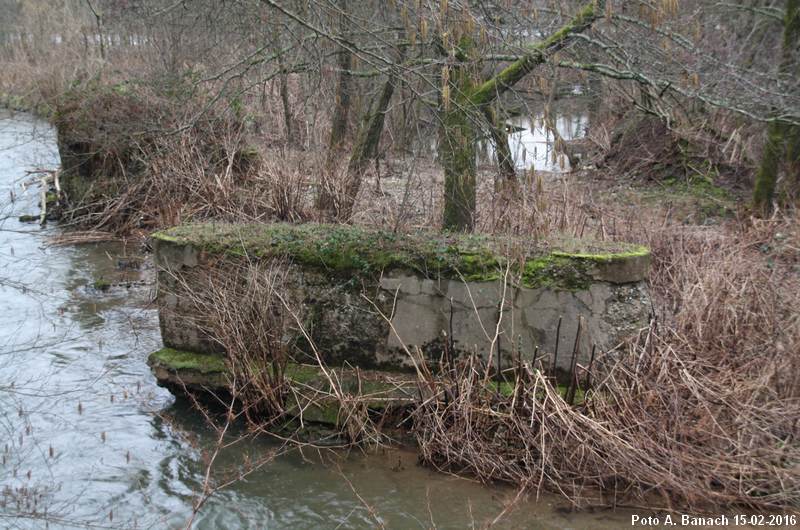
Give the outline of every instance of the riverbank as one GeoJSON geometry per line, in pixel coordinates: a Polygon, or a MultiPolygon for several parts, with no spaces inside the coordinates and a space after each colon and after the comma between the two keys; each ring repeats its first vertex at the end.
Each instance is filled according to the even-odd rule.
{"type": "MultiPolygon", "coordinates": [[[[583,172],[568,178],[556,175],[522,183],[522,215],[508,216],[489,208],[481,209],[480,229],[516,231],[531,219],[536,219],[531,237],[539,237],[552,232],[636,241],[650,245],[654,249],[655,267],[649,279],[654,290],[656,315],[676,333],[672,339],[658,343],[663,352],[683,359],[682,349],[703,360],[696,365],[698,376],[705,380],[710,366],[731,351],[737,352],[738,359],[748,359],[764,347],[766,330],[777,328],[783,339],[777,343],[788,352],[797,339],[795,321],[791,319],[791,290],[774,291],[774,281],[792,285],[797,282],[792,247],[796,233],[796,221],[788,219],[742,225],[735,219],[735,200],[703,188],[688,187],[680,207],[675,207],[674,193],[669,192],[670,201],[665,204],[651,197],[651,190],[663,190],[660,185],[643,188],[616,182],[599,195],[591,191],[589,184],[596,180],[592,172],[583,172]],[[696,307],[690,302],[690,292],[726,293],[727,301],[696,307]],[[728,292],[717,286],[739,281],[752,287],[750,292],[728,292]],[[748,323],[746,327],[728,327],[731,317],[748,323]],[[719,315],[724,307],[737,308],[733,316],[719,315]],[[706,326],[697,329],[695,322],[705,322],[706,326]],[[720,200],[725,208],[712,208],[720,200]],[[714,274],[713,262],[722,274],[714,274]],[[766,312],[767,306],[778,310],[766,312]]],[[[377,195],[367,187],[360,199],[365,205],[358,208],[361,224],[373,223],[395,230],[423,224],[439,215],[434,191],[440,183],[432,174],[428,182],[423,171],[404,177],[406,169],[394,175],[386,174],[381,178],[382,192],[377,195]]],[[[269,181],[259,181],[275,193],[275,187],[289,205],[306,212],[312,207],[308,171],[278,170],[280,162],[275,161],[269,181]],[[296,191],[298,195],[286,195],[287,190],[296,191]]],[[[737,368],[736,379],[748,380],[767,367],[747,364],[752,373],[737,368]]],[[[482,203],[492,206],[494,191],[489,180],[484,178],[482,203]]],[[[718,371],[712,380],[703,385],[715,393],[720,387],[715,378],[730,381],[729,375],[718,371]]],[[[772,384],[779,392],[793,394],[791,382],[780,380],[772,384]]],[[[785,404],[778,399],[769,403],[782,418],[785,404]]],[[[172,184],[192,189],[190,180],[177,180],[172,184]]],[[[698,472],[698,490],[706,488],[698,472]]],[[[663,397],[665,403],[680,397],[673,395],[663,397]]],[[[789,358],[777,357],[776,362],[794,362],[789,358]]],[[[649,415],[654,410],[640,410],[638,414],[649,415]]],[[[726,359],[732,368],[740,362],[726,359]]],[[[680,382],[678,395],[686,390],[680,382]]],[[[671,412],[661,417],[666,422],[671,412]]]]}
{"type": "MultiPolygon", "coordinates": [[[[657,324],[622,349],[624,362],[606,368],[615,377],[604,377],[603,394],[617,397],[613,407],[603,400],[585,405],[592,415],[565,405],[563,392],[547,394],[553,415],[532,418],[530,410],[488,423],[475,410],[505,411],[510,404],[490,393],[462,393],[466,373],[454,370],[443,392],[447,406],[432,401],[420,425],[424,458],[428,465],[493,481],[498,479],[527,488],[538,471],[551,489],[564,492],[563,482],[575,485],[567,494],[573,501],[605,504],[608,490],[623,490],[641,500],[655,487],[675,504],[693,508],[742,504],[763,509],[796,505],[798,476],[787,463],[800,448],[791,443],[799,386],[788,377],[799,359],[784,352],[796,351],[800,338],[796,316],[798,223],[795,213],[765,221],[744,217],[733,195],[704,180],[677,179],[666,190],[664,182],[613,179],[598,188],[598,171],[586,170],[571,174],[523,173],[512,202],[488,170],[481,174],[475,227],[478,233],[544,239],[553,236],[639,243],[650,247],[655,260],[649,278],[657,324]],[[531,426],[544,427],[550,459],[535,442],[519,447],[497,447],[496,432],[513,432],[521,440],[541,440],[531,426]],[[581,460],[569,457],[575,447],[588,447],[581,460]],[[664,461],[685,462],[665,475],[664,461]],[[746,478],[739,471],[741,465],[756,471],[746,478]],[[762,352],[775,351],[764,364],[762,352]],[[730,462],[721,470],[717,461],[730,462]]],[[[222,110],[176,135],[148,134],[141,138],[136,131],[152,131],[158,117],[174,105],[149,89],[121,84],[89,85],[71,96],[60,119],[68,225],[91,230],[91,238],[124,236],[144,239],[153,230],[197,220],[303,223],[323,215],[315,203],[318,175],[329,170],[322,159],[296,149],[252,149],[252,132],[222,110]],[[144,104],[152,104],[135,125],[119,117],[144,104]]],[[[424,228],[440,229],[443,178],[431,159],[413,156],[390,158],[369,175],[357,197],[351,223],[401,234],[424,228]]],[[[163,127],[179,126],[182,117],[172,115],[163,127]]],[[[246,331],[239,335],[247,342],[254,335],[246,331]]],[[[536,374],[523,385],[538,385],[536,374]]]]}
{"type": "MultiPolygon", "coordinates": [[[[22,115],[4,116],[0,125],[0,184],[2,192],[0,329],[2,348],[0,404],[9,447],[0,474],[6,502],[1,512],[20,527],[39,528],[46,522],[55,529],[95,525],[122,527],[182,528],[190,516],[195,496],[202,488],[208,456],[216,445],[216,433],[189,401],[176,399],[158,386],[145,361],[149,353],[161,347],[156,310],[150,302],[154,286],[149,257],[136,245],[95,243],[72,246],[48,246],[48,239],[62,235],[62,228],[18,223],[18,214],[37,210],[38,190],[22,193],[19,185],[28,167],[57,164],[53,132],[46,124],[22,115]],[[13,192],[17,200],[6,202],[13,192]]],[[[631,514],[648,513],[630,509],[575,511],[562,498],[542,492],[518,494],[518,490],[498,484],[488,486],[418,466],[416,453],[388,447],[373,452],[290,449],[273,438],[255,437],[237,425],[230,433],[232,440],[241,436],[243,441],[222,452],[212,470],[220,478],[265,454],[271,457],[269,464],[214,494],[196,520],[197,528],[242,527],[267,523],[279,527],[316,527],[341,524],[353,528],[374,528],[378,520],[388,528],[422,527],[453,528],[486,525],[497,519],[496,527],[570,527],[616,528],[629,524],[631,514]]]]}

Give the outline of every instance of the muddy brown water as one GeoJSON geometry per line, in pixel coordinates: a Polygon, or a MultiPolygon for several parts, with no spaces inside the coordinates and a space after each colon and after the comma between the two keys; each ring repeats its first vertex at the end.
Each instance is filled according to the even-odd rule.
{"type": "MultiPolygon", "coordinates": [[[[118,244],[91,244],[68,247],[48,246],[48,239],[59,233],[59,227],[18,222],[19,215],[38,212],[36,185],[23,189],[28,169],[58,165],[53,131],[46,124],[27,115],[0,114],[0,452],[0,528],[183,528],[191,513],[194,494],[201,489],[205,468],[203,453],[214,446],[215,435],[198,413],[157,385],[146,364],[146,355],[161,346],[156,313],[152,304],[152,268],[134,250],[118,244]]],[[[414,452],[390,448],[376,454],[325,452],[323,458],[311,451],[291,451],[211,497],[196,519],[196,529],[267,528],[458,528],[481,527],[496,518],[517,493],[505,486],[486,486],[419,467],[414,452]]],[[[629,528],[634,510],[573,512],[559,496],[523,497],[510,513],[497,522],[495,528],[629,528]]],[[[221,454],[215,469],[226,470],[240,465],[245,453],[261,454],[278,446],[266,437],[237,445],[221,454]]]]}

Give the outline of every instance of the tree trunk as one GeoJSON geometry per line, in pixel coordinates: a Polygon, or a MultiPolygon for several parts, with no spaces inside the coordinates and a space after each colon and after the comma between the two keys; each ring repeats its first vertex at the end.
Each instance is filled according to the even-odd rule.
{"type": "Polygon", "coordinates": [[[474,104],[482,107],[492,102],[522,79],[535,68],[546,61],[549,55],[563,48],[569,41],[568,37],[573,34],[581,32],[588,28],[602,15],[605,4],[605,0],[591,0],[585,4],[572,20],[545,39],[530,47],[522,57],[508,66],[492,78],[478,85],[470,98],[474,104]]]}
{"type": "Polygon", "coordinates": [[[346,220],[351,216],[353,207],[370,160],[377,158],[379,144],[384,126],[386,113],[394,91],[396,79],[390,75],[379,93],[373,99],[370,103],[367,113],[364,117],[356,139],[348,166],[342,201],[338,214],[339,219],[346,220]]]}
{"type": "MultiPolygon", "coordinates": [[[[800,44],[800,0],[787,0],[784,36],[783,51],[784,55],[783,59],[785,74],[791,78],[800,78],[800,52],[798,48],[800,44]]],[[[787,168],[788,176],[794,187],[795,199],[800,198],[800,127],[793,125],[786,125],[784,133],[786,144],[787,168]]]]}
{"type": "Polygon", "coordinates": [[[530,47],[526,53],[487,81],[474,85],[465,71],[464,65],[470,59],[471,45],[467,38],[462,40],[456,59],[460,61],[452,69],[448,85],[452,101],[443,103],[440,118],[439,158],[444,168],[445,184],[443,228],[456,231],[470,231],[474,225],[476,198],[476,153],[477,129],[475,121],[493,101],[522,79],[537,66],[545,62],[550,54],[564,47],[570,35],[587,29],[602,15],[605,1],[601,0],[589,0],[571,21],[542,41],[530,47]]]}
{"type": "MultiPolygon", "coordinates": [[[[329,157],[335,157],[337,153],[341,148],[347,136],[348,122],[350,109],[351,89],[351,77],[348,71],[340,71],[338,80],[334,111],[329,142],[329,157]]],[[[340,53],[338,64],[340,69],[345,70],[350,70],[352,61],[352,57],[350,51],[340,53]]]]}
{"type": "MultiPolygon", "coordinates": [[[[346,138],[351,102],[352,79],[351,75],[352,65],[352,54],[350,50],[344,47],[339,50],[337,58],[338,74],[337,90],[335,100],[335,104],[329,141],[329,162],[333,161],[346,138]]],[[[341,10],[339,26],[342,34],[347,38],[349,26],[347,7],[347,0],[339,0],[338,4],[341,10]]]]}
{"type": "MultiPolygon", "coordinates": [[[[337,215],[340,220],[346,221],[351,217],[354,205],[370,161],[377,159],[380,142],[385,123],[385,118],[399,78],[395,73],[391,71],[382,88],[371,100],[361,122],[353,147],[346,174],[343,194],[337,215]]],[[[402,63],[405,56],[405,47],[399,47],[396,63],[402,63]]]]}
{"type": "Polygon", "coordinates": [[[440,162],[444,169],[444,198],[443,229],[462,232],[473,230],[476,210],[476,156],[477,128],[474,122],[479,115],[476,107],[472,105],[468,96],[472,89],[469,73],[464,66],[459,65],[451,68],[447,87],[451,95],[449,101],[445,96],[440,114],[441,123],[438,150],[440,162]]]}
{"type": "Polygon", "coordinates": [[[283,109],[286,138],[288,144],[295,142],[295,136],[293,128],[293,121],[288,89],[288,75],[284,70],[279,76],[279,88],[283,109]]]}
{"type": "MultiPolygon", "coordinates": [[[[776,186],[782,163],[786,162],[788,176],[795,186],[800,186],[800,127],[774,121],[768,125],[767,139],[759,168],[756,175],[753,197],[754,210],[759,215],[766,216],[771,215],[775,199],[776,186]]],[[[780,69],[781,76],[800,75],[800,56],[797,52],[797,47],[800,42],[800,0],[787,0],[783,37],[783,56],[780,69]]]]}
{"type": "Polygon", "coordinates": [[[556,73],[551,79],[551,85],[544,111],[544,128],[553,135],[553,143],[555,156],[562,155],[567,157],[570,165],[570,171],[574,171],[577,168],[579,161],[575,155],[571,146],[563,138],[560,134],[557,128],[557,122],[552,111],[554,102],[556,98],[559,84],[559,78],[556,73]]]}
{"type": "MultiPolygon", "coordinates": [[[[508,134],[503,120],[499,120],[495,111],[489,106],[484,109],[484,114],[488,122],[490,135],[495,148],[496,157],[501,180],[514,182],[516,179],[516,168],[510,148],[508,138],[508,134]]],[[[498,187],[504,187],[501,182],[497,182],[498,187]]]]}
{"type": "MultiPolygon", "coordinates": [[[[343,200],[338,191],[337,161],[340,156],[342,147],[346,139],[351,105],[352,81],[351,73],[352,67],[352,52],[348,49],[342,46],[337,55],[338,75],[334,109],[332,119],[327,158],[318,191],[317,204],[322,220],[329,221],[340,216],[341,205],[336,203],[343,200]]],[[[347,0],[337,0],[340,11],[339,20],[339,28],[342,35],[347,39],[349,32],[349,17],[347,0]]]]}
{"type": "Polygon", "coordinates": [[[278,76],[279,86],[279,94],[282,105],[286,143],[290,145],[296,141],[292,113],[288,84],[288,74],[283,55],[280,51],[282,46],[282,40],[280,35],[277,31],[273,31],[272,35],[275,43],[275,50],[277,53],[277,60],[279,72],[278,76]]]}
{"type": "Polygon", "coordinates": [[[769,216],[772,210],[776,183],[781,161],[784,156],[784,141],[783,126],[777,122],[771,122],[768,128],[768,135],[761,161],[756,177],[753,197],[754,207],[757,214],[763,216],[769,216]]]}
{"type": "Polygon", "coordinates": [[[790,132],[788,136],[788,147],[787,151],[788,155],[788,166],[789,174],[793,176],[793,182],[795,189],[795,199],[800,199],[800,127],[790,127],[790,132]]]}

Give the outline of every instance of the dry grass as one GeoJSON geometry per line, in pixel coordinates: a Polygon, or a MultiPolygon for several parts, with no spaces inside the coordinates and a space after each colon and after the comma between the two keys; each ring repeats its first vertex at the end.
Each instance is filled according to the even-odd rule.
{"type": "Polygon", "coordinates": [[[645,504],[706,509],[727,504],[757,508],[800,509],[800,430],[800,387],[795,376],[800,366],[800,223],[796,213],[768,220],[734,219],[703,227],[673,223],[663,210],[631,216],[625,205],[577,207],[587,198],[583,191],[571,199],[557,192],[548,202],[564,222],[558,229],[574,235],[582,231],[604,237],[648,243],[655,257],[649,281],[659,319],[641,337],[596,364],[592,371],[593,388],[580,408],[569,407],[545,376],[528,366],[512,398],[501,398],[476,386],[473,366],[454,371],[415,415],[418,438],[425,461],[437,467],[467,472],[487,481],[504,480],[532,489],[544,488],[560,492],[578,504],[645,504]]]}
{"type": "Polygon", "coordinates": [[[424,461],[442,470],[473,475],[486,482],[501,480],[534,491],[544,489],[561,493],[577,505],[643,505],[702,510],[728,505],[743,505],[755,508],[797,508],[800,501],[800,474],[795,466],[800,450],[795,440],[799,412],[796,400],[780,398],[758,382],[704,362],[682,359],[669,343],[649,333],[622,358],[592,371],[598,380],[580,407],[570,407],[542,371],[527,368],[517,382],[512,398],[503,398],[481,386],[470,364],[454,372],[451,377],[425,386],[436,390],[415,413],[415,429],[424,461]]]}

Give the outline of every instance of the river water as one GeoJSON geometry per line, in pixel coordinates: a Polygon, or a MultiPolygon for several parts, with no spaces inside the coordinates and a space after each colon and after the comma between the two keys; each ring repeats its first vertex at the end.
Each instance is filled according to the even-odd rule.
{"type": "MultiPolygon", "coordinates": [[[[48,245],[59,229],[18,222],[18,215],[38,212],[36,185],[23,190],[27,170],[38,167],[53,168],[59,163],[52,129],[27,115],[0,114],[0,449],[3,453],[0,468],[0,528],[183,528],[190,517],[194,495],[201,489],[205,468],[203,453],[214,446],[215,434],[198,413],[157,385],[146,364],[146,355],[161,346],[156,312],[151,303],[153,273],[146,260],[140,268],[119,267],[140,254],[120,244],[48,245]]],[[[516,494],[511,488],[486,486],[419,467],[412,452],[388,448],[377,455],[325,453],[322,458],[312,452],[289,451],[249,476],[212,496],[195,520],[196,529],[259,528],[449,528],[481,527],[496,517],[516,494]]],[[[559,498],[522,499],[495,528],[617,528],[630,525],[630,512],[571,513],[559,498]]],[[[273,440],[255,439],[222,452],[215,470],[240,464],[246,452],[262,453],[278,446],[273,440]]]]}

